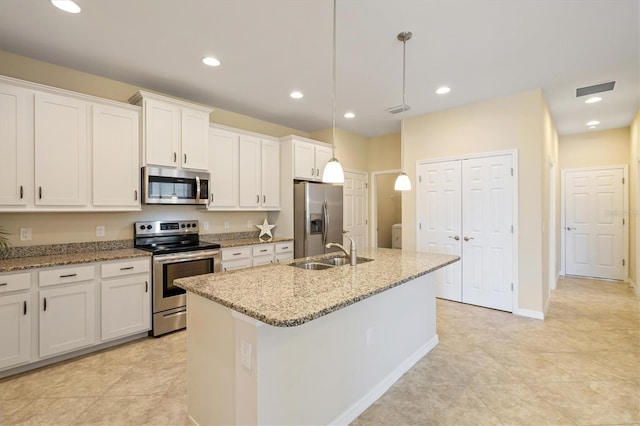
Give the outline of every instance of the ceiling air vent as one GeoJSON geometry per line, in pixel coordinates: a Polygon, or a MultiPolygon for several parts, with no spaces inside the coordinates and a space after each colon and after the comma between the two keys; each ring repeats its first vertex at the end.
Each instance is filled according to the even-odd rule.
{"type": "Polygon", "coordinates": [[[614,89],[615,81],[594,85],[580,88],[576,89],[576,97],[580,97],[613,90],[614,89]]]}
{"type": "MultiPolygon", "coordinates": [[[[386,109],[386,111],[392,114],[397,114],[402,112],[403,110],[403,106],[402,104],[397,106],[391,107],[386,109]]],[[[404,105],[404,110],[407,111],[411,110],[411,108],[409,105],[405,104],[404,105]]]]}

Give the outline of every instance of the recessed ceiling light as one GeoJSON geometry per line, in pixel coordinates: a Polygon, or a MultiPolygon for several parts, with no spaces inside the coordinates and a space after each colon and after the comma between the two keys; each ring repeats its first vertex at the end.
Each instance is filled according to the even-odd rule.
{"type": "Polygon", "coordinates": [[[585,124],[588,126],[596,126],[601,123],[597,120],[593,120],[588,122],[585,124]]]}
{"type": "Polygon", "coordinates": [[[591,97],[586,100],[585,103],[590,104],[599,102],[603,99],[601,97],[595,96],[593,97],[591,97]]]}
{"type": "Polygon", "coordinates": [[[217,58],[209,56],[202,58],[202,62],[206,65],[213,67],[216,67],[220,65],[221,63],[217,58]]]}
{"type": "Polygon", "coordinates": [[[81,12],[81,9],[74,1],[70,0],[51,0],[51,3],[57,8],[66,12],[76,14],[81,12]]]}
{"type": "Polygon", "coordinates": [[[436,94],[440,94],[440,95],[449,93],[451,90],[450,88],[446,86],[443,86],[439,88],[435,91],[436,94]]]}
{"type": "Polygon", "coordinates": [[[350,119],[354,118],[355,116],[356,115],[352,112],[346,112],[344,115],[345,118],[350,119]]]}
{"type": "Polygon", "coordinates": [[[299,91],[294,91],[290,93],[290,97],[294,99],[299,99],[303,97],[304,95],[299,91]]]}

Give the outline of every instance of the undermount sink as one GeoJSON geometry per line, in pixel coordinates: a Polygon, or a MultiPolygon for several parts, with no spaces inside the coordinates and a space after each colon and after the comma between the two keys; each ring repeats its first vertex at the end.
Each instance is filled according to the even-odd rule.
{"type": "Polygon", "coordinates": [[[312,262],[301,262],[303,263],[299,263],[291,264],[291,266],[309,270],[322,270],[331,268],[335,267],[334,265],[324,264],[326,263],[312,262]]]}
{"type": "MultiPolygon", "coordinates": [[[[343,255],[334,257],[312,261],[296,263],[289,265],[296,267],[309,270],[322,270],[345,265],[350,265],[349,259],[343,255]]],[[[374,260],[369,258],[359,257],[357,259],[357,264],[365,263],[374,260]]]]}

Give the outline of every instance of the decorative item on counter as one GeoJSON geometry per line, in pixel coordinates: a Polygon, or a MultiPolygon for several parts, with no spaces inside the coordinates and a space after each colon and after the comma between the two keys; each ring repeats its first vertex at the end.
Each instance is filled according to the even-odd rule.
{"type": "Polygon", "coordinates": [[[262,225],[255,225],[256,227],[260,229],[260,231],[259,238],[264,239],[265,239],[262,237],[266,235],[269,239],[273,237],[271,231],[276,225],[272,225],[268,224],[266,217],[262,225]]]}
{"type": "Polygon", "coordinates": [[[3,253],[8,251],[10,247],[9,239],[5,236],[9,235],[9,233],[5,231],[3,227],[1,225],[0,228],[0,253],[3,253]]]}

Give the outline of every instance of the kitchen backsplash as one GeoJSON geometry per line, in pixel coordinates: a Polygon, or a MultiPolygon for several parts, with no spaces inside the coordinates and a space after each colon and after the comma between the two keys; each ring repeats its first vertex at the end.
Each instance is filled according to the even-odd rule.
{"type": "MultiPolygon", "coordinates": [[[[112,250],[134,248],[134,239],[127,239],[125,240],[120,240],[89,242],[57,244],[11,247],[6,253],[0,253],[0,259],[8,259],[28,257],[79,253],[93,251],[112,250]]],[[[258,238],[260,231],[248,231],[246,232],[232,232],[226,233],[204,234],[200,236],[202,240],[209,242],[225,241],[239,239],[258,238]]]]}

